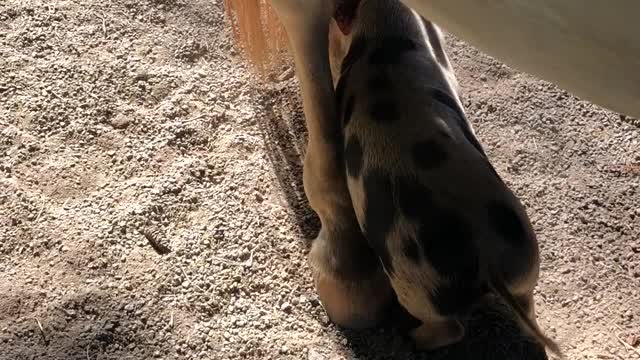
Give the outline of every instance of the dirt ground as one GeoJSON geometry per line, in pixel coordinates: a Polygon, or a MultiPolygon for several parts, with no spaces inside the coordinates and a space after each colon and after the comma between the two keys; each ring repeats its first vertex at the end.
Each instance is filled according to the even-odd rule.
{"type": "MultiPolygon", "coordinates": [[[[290,67],[266,87],[254,82],[230,41],[220,0],[4,0],[0,2],[0,359],[430,359],[425,353],[412,355],[406,339],[392,329],[376,329],[353,336],[330,324],[313,290],[306,254],[319,225],[305,199],[301,183],[301,162],[305,139],[298,84],[290,67]]],[[[561,344],[569,359],[640,359],[640,123],[580,100],[550,84],[512,70],[462,42],[448,36],[448,49],[464,92],[464,102],[479,137],[500,174],[525,203],[541,242],[542,262],[536,304],[541,326],[561,344]]]]}

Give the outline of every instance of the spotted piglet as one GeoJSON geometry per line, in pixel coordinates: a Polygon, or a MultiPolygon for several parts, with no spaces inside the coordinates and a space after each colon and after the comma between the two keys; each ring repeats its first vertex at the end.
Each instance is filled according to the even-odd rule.
{"type": "Polygon", "coordinates": [[[539,273],[539,253],[537,241],[524,207],[495,171],[467,119],[458,95],[458,85],[448,58],[443,49],[443,38],[437,26],[395,0],[363,0],[355,10],[355,18],[347,31],[332,36],[339,44],[332,44],[332,63],[338,106],[343,129],[344,155],[348,186],[358,222],[369,244],[378,256],[402,306],[423,323],[410,333],[420,349],[433,349],[458,342],[466,334],[461,319],[485,296],[491,293],[500,296],[512,309],[521,326],[552,351],[559,353],[557,345],[539,330],[535,316],[533,296],[539,273]],[[341,43],[345,51],[340,56],[341,43]]]}

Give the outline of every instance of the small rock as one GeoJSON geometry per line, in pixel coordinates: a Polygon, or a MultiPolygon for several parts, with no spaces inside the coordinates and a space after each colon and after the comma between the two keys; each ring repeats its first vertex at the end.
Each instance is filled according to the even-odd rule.
{"type": "Polygon", "coordinates": [[[311,305],[311,306],[316,307],[320,305],[320,302],[318,298],[314,296],[314,297],[309,298],[308,300],[311,305]]]}
{"type": "Polygon", "coordinates": [[[281,305],[280,309],[285,312],[288,313],[291,311],[291,304],[287,302],[286,302],[281,305]]]}
{"type": "Polygon", "coordinates": [[[307,355],[307,360],[326,360],[326,357],[314,349],[309,349],[307,355]]]}
{"type": "Polygon", "coordinates": [[[291,68],[286,69],[283,73],[279,75],[277,80],[278,82],[282,82],[291,79],[295,74],[294,69],[290,67],[291,68]]]}
{"type": "Polygon", "coordinates": [[[123,129],[127,127],[131,124],[131,119],[123,114],[119,114],[112,118],[110,122],[111,126],[115,128],[116,129],[123,129]]]}

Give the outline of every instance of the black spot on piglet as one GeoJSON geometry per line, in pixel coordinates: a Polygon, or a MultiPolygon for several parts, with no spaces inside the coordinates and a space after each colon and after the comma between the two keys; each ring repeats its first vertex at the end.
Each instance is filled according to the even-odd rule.
{"type": "Polygon", "coordinates": [[[487,207],[487,212],[489,220],[489,223],[494,230],[508,242],[516,246],[522,246],[525,241],[526,243],[526,229],[522,219],[518,215],[513,208],[498,202],[492,202],[487,207]]]}
{"type": "Polygon", "coordinates": [[[384,266],[388,273],[393,273],[393,268],[387,246],[386,239],[394,224],[396,216],[396,211],[394,206],[391,179],[384,171],[375,168],[364,175],[363,180],[364,194],[366,198],[364,232],[370,245],[381,259],[384,266]]]}

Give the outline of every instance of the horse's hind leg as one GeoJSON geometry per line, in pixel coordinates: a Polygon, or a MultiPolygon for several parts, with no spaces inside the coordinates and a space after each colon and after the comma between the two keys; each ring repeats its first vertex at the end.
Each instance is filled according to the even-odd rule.
{"type": "Polygon", "coordinates": [[[392,298],[393,292],[376,256],[368,245],[359,228],[345,179],[344,163],[341,159],[341,125],[337,118],[336,103],[329,61],[328,32],[333,10],[330,0],[272,0],[273,6],[286,31],[294,58],[297,75],[300,83],[309,141],[304,163],[303,178],[305,192],[312,208],[319,216],[322,226],[320,233],[313,243],[309,256],[317,292],[331,320],[339,325],[354,328],[372,327],[380,320],[392,298]]]}

